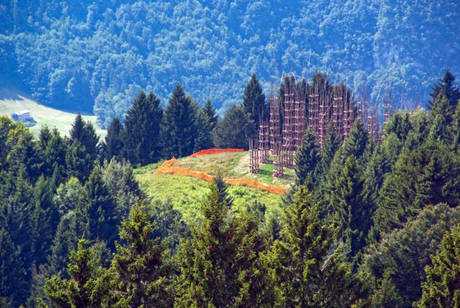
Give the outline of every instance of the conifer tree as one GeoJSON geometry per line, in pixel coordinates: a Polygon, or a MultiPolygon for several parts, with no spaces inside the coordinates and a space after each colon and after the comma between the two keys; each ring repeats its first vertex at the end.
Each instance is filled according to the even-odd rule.
{"type": "Polygon", "coordinates": [[[109,161],[113,157],[120,158],[123,148],[122,132],[123,128],[121,123],[117,116],[112,121],[106,135],[104,142],[104,158],[109,161]]]}
{"type": "Polygon", "coordinates": [[[432,101],[428,102],[428,106],[431,110],[436,107],[436,99],[441,92],[443,92],[447,99],[451,108],[452,112],[454,111],[457,103],[460,98],[460,90],[458,86],[455,86],[455,78],[452,73],[448,70],[446,70],[444,75],[442,79],[438,83],[434,85],[430,94],[432,101]]]}
{"type": "Polygon", "coordinates": [[[223,120],[218,122],[214,135],[214,143],[217,147],[224,148],[241,148],[248,149],[248,138],[254,135],[255,129],[254,123],[246,114],[241,106],[233,105],[227,112],[223,120]]]}
{"type": "Polygon", "coordinates": [[[194,147],[194,152],[204,149],[209,149],[214,146],[212,138],[212,134],[213,130],[212,126],[213,124],[207,114],[205,110],[199,109],[197,113],[197,136],[195,140],[194,147]]]}
{"type": "Polygon", "coordinates": [[[101,277],[102,269],[99,265],[99,261],[95,249],[87,247],[88,243],[84,240],[80,240],[78,244],[78,250],[72,252],[70,258],[71,262],[68,268],[68,272],[70,279],[63,279],[57,276],[53,276],[46,282],[45,289],[45,295],[53,307],[100,307],[103,301],[103,296],[105,292],[98,292],[98,278],[101,277]]]}
{"type": "Polygon", "coordinates": [[[147,212],[147,208],[138,204],[132,207],[128,219],[121,224],[120,237],[123,242],[116,244],[117,252],[114,256],[110,270],[111,278],[111,304],[120,307],[151,307],[155,306],[164,307],[171,307],[173,298],[171,291],[172,291],[171,280],[172,269],[166,261],[166,253],[164,245],[160,244],[159,239],[153,237],[155,226],[151,223],[147,212]]]}
{"type": "Polygon", "coordinates": [[[62,183],[66,177],[66,155],[68,148],[68,141],[61,137],[57,129],[54,129],[50,135],[48,139],[47,143],[42,146],[42,150],[44,163],[42,169],[44,173],[47,177],[54,175],[56,184],[62,183]]]}
{"type": "Polygon", "coordinates": [[[216,115],[216,111],[210,99],[208,99],[205,104],[203,108],[204,111],[208,119],[209,124],[209,128],[211,132],[216,128],[218,120],[218,116],[216,115]]]}
{"type": "Polygon", "coordinates": [[[440,246],[434,255],[431,256],[432,264],[425,267],[426,277],[426,282],[422,283],[422,297],[417,306],[420,307],[456,307],[460,306],[460,288],[459,284],[460,280],[460,224],[457,224],[448,232],[444,236],[440,246]]]}
{"type": "Polygon", "coordinates": [[[410,152],[403,152],[396,163],[393,170],[384,180],[375,215],[373,219],[374,225],[373,235],[377,237],[382,232],[387,232],[395,228],[400,228],[406,222],[417,215],[421,209],[428,204],[436,204],[441,202],[445,202],[451,206],[456,206],[460,201],[460,195],[455,183],[459,182],[459,171],[460,165],[458,156],[453,153],[448,146],[440,142],[430,140],[422,146],[410,152]]]}
{"type": "Polygon", "coordinates": [[[262,88],[259,82],[256,78],[255,72],[253,73],[250,80],[246,86],[244,91],[243,100],[243,106],[244,110],[248,116],[254,123],[255,127],[258,128],[260,123],[260,119],[259,118],[266,109],[265,104],[265,96],[263,92],[262,88]]]}
{"type": "Polygon", "coordinates": [[[223,307],[235,305],[244,307],[253,305],[259,306],[270,302],[270,294],[265,270],[258,259],[259,255],[265,248],[265,243],[262,237],[257,233],[257,225],[254,219],[246,219],[244,215],[237,218],[230,216],[230,204],[225,191],[217,187],[224,187],[217,177],[217,183],[211,186],[211,192],[206,203],[202,206],[203,218],[200,226],[195,226],[191,231],[191,241],[182,242],[179,256],[181,273],[176,282],[176,296],[175,303],[179,306],[208,306],[223,307]]]}
{"type": "Polygon", "coordinates": [[[13,242],[7,230],[2,226],[0,229],[0,298],[6,298],[12,301],[12,305],[17,306],[24,301],[27,291],[27,277],[22,258],[18,249],[13,242]]]}
{"type": "Polygon", "coordinates": [[[319,171],[323,177],[327,172],[328,172],[333,159],[336,153],[340,146],[340,141],[338,137],[334,126],[332,121],[330,121],[328,129],[328,133],[324,144],[320,162],[319,171]]]}
{"type": "Polygon", "coordinates": [[[334,229],[329,225],[324,224],[319,218],[318,205],[312,203],[312,196],[305,186],[300,186],[298,190],[294,195],[293,202],[290,206],[285,208],[285,223],[281,233],[281,239],[276,241],[270,251],[266,256],[266,263],[269,268],[275,290],[276,298],[275,306],[282,307],[332,307],[349,306],[357,300],[360,283],[352,277],[350,264],[345,262],[340,247],[334,247],[334,229]]]}
{"type": "Polygon", "coordinates": [[[197,135],[196,124],[196,107],[191,97],[186,96],[180,84],[177,84],[170,98],[165,111],[163,126],[163,136],[165,156],[169,158],[173,156],[176,157],[180,157],[187,156],[193,153],[195,142],[197,135]]]}
{"type": "Polygon", "coordinates": [[[73,143],[73,141],[77,141],[84,147],[86,152],[89,156],[89,160],[93,161],[97,159],[98,151],[98,146],[99,138],[96,133],[94,127],[92,123],[83,121],[81,114],[78,114],[75,119],[72,125],[70,132],[70,139],[73,143]]]}
{"type": "Polygon", "coordinates": [[[317,173],[317,168],[319,164],[320,157],[319,150],[316,144],[315,138],[313,134],[310,129],[307,129],[302,141],[301,145],[297,151],[295,158],[295,162],[296,182],[300,185],[306,185],[311,192],[316,181],[317,173]]]}
{"type": "Polygon", "coordinates": [[[389,287],[384,285],[386,279],[393,284],[394,288],[392,299],[402,301],[401,307],[409,307],[422,296],[422,284],[425,280],[425,266],[431,264],[430,255],[434,254],[440,245],[442,237],[453,226],[460,222],[460,207],[452,208],[442,203],[435,206],[430,205],[423,208],[417,217],[406,223],[402,229],[396,229],[386,234],[381,234],[381,241],[371,245],[366,250],[360,270],[371,273],[377,283],[374,291],[376,300],[388,291],[381,290],[389,287]]]}
{"type": "Polygon", "coordinates": [[[72,176],[78,178],[82,182],[86,182],[93,168],[94,162],[91,158],[90,154],[87,152],[85,147],[77,140],[73,140],[68,149],[65,157],[67,173],[68,176],[72,176]]]}
{"type": "Polygon", "coordinates": [[[85,186],[88,197],[88,203],[79,211],[86,216],[86,235],[88,239],[99,239],[107,242],[107,246],[113,250],[114,248],[114,242],[117,237],[117,225],[120,219],[117,212],[115,203],[102,179],[102,174],[101,169],[97,164],[91,174],[85,186]]]}
{"type": "Polygon", "coordinates": [[[133,105],[127,112],[124,123],[123,134],[123,157],[130,161],[134,165],[143,165],[158,161],[161,157],[160,125],[163,117],[163,111],[160,105],[160,100],[151,91],[148,96],[142,91],[134,101],[133,105]]]}

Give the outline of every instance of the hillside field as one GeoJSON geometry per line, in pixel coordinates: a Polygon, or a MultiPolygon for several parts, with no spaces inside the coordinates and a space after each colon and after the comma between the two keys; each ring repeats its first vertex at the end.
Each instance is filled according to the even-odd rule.
{"type": "MultiPolygon", "coordinates": [[[[181,212],[187,222],[197,219],[200,206],[206,199],[207,195],[210,191],[208,182],[201,179],[182,175],[161,174],[157,173],[157,168],[162,162],[149,165],[134,170],[136,178],[151,198],[163,202],[171,202],[174,208],[181,212]]],[[[194,157],[188,157],[179,159],[175,166],[187,168],[213,175],[221,174],[225,178],[248,178],[257,180],[263,183],[281,186],[288,188],[294,178],[292,170],[287,170],[287,177],[283,179],[272,179],[271,174],[273,164],[261,165],[261,173],[256,175],[249,174],[249,152],[240,152],[238,153],[223,153],[194,157]]],[[[257,189],[240,186],[230,186],[228,192],[233,201],[234,209],[253,208],[256,203],[263,203],[266,207],[266,216],[275,215],[279,217],[282,199],[280,195],[263,192],[257,189]]]]}
{"type": "MultiPolygon", "coordinates": [[[[68,135],[72,124],[77,114],[58,110],[50,107],[47,107],[22,96],[17,96],[16,98],[8,99],[0,99],[0,115],[5,115],[11,117],[12,113],[24,110],[29,110],[33,118],[37,123],[29,129],[35,134],[33,135],[38,136],[41,127],[46,125],[51,129],[56,128],[62,135],[68,135]]],[[[96,123],[96,116],[83,115],[83,119],[86,121],[90,121],[95,126],[96,132],[99,136],[105,136],[106,131],[101,129],[96,123]]]]}

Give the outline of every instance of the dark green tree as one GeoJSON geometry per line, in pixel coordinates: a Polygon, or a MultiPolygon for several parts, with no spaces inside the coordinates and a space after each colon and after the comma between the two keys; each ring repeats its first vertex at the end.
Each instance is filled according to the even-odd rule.
{"type": "Polygon", "coordinates": [[[96,164],[85,186],[88,198],[88,202],[79,210],[82,216],[85,217],[86,231],[85,236],[89,239],[94,240],[96,239],[106,241],[108,247],[114,250],[115,246],[114,242],[117,238],[117,226],[120,220],[116,207],[116,205],[104,182],[103,183],[101,168],[96,164]]]}
{"type": "Polygon", "coordinates": [[[91,159],[91,155],[87,152],[85,147],[77,140],[73,140],[69,146],[65,156],[67,173],[68,176],[72,176],[78,178],[82,182],[86,182],[90,174],[94,164],[94,160],[91,159]]]}
{"type": "Polygon", "coordinates": [[[434,255],[431,256],[431,264],[425,267],[426,277],[426,281],[422,283],[422,297],[416,306],[421,307],[456,307],[460,306],[460,223],[451,228],[449,232],[444,235],[440,246],[434,255]]]}
{"type": "Polygon", "coordinates": [[[26,272],[23,261],[21,257],[20,252],[13,242],[7,230],[3,226],[0,230],[0,298],[5,298],[10,300],[14,306],[18,306],[22,304],[27,295],[27,289],[28,285],[26,272]]]}
{"type": "Polygon", "coordinates": [[[248,138],[254,135],[255,129],[254,122],[248,117],[241,106],[233,105],[227,112],[223,120],[219,122],[214,133],[214,143],[217,147],[224,148],[241,148],[248,149],[248,138]]]}
{"type": "Polygon", "coordinates": [[[350,264],[344,261],[344,257],[340,247],[335,247],[334,236],[334,230],[331,225],[324,224],[319,218],[318,205],[313,203],[312,196],[305,186],[300,186],[293,199],[293,203],[285,209],[285,223],[281,232],[281,239],[276,241],[265,258],[275,290],[276,297],[275,306],[280,307],[336,307],[349,306],[359,300],[361,290],[361,283],[353,278],[350,264]]]}
{"type": "Polygon", "coordinates": [[[216,113],[216,111],[210,99],[208,99],[205,104],[203,108],[203,110],[206,115],[208,119],[209,124],[209,128],[211,132],[216,128],[218,121],[218,117],[216,113]]]}
{"type": "Polygon", "coordinates": [[[448,70],[446,70],[444,75],[442,79],[432,87],[432,91],[430,95],[432,99],[428,104],[429,109],[433,109],[437,106],[436,99],[442,91],[445,95],[449,103],[449,105],[453,113],[460,97],[460,91],[459,87],[455,85],[455,78],[452,73],[448,70]]]}
{"type": "Polygon", "coordinates": [[[57,276],[53,276],[46,282],[45,289],[45,294],[52,307],[101,307],[104,296],[103,292],[98,292],[98,284],[97,280],[102,276],[102,269],[99,265],[100,260],[98,260],[96,249],[86,247],[89,246],[85,240],[80,240],[78,244],[78,250],[72,252],[70,258],[71,261],[68,268],[68,273],[70,279],[63,279],[57,276]]]}
{"type": "Polygon", "coordinates": [[[59,132],[55,128],[50,135],[46,144],[43,144],[42,147],[43,160],[44,160],[42,169],[45,176],[51,177],[54,173],[55,180],[57,185],[65,181],[67,175],[66,168],[66,154],[69,146],[67,140],[60,136],[59,132]]]}
{"type": "Polygon", "coordinates": [[[172,270],[166,259],[166,249],[160,242],[158,238],[153,237],[155,225],[151,223],[146,206],[136,205],[131,208],[129,218],[121,224],[120,236],[122,243],[116,243],[117,251],[112,262],[111,268],[109,269],[111,277],[111,304],[120,307],[171,307],[173,301],[171,280],[172,270]]]}
{"type": "Polygon", "coordinates": [[[319,171],[322,177],[328,172],[333,159],[336,153],[340,146],[340,141],[338,137],[334,126],[332,121],[330,121],[328,129],[328,133],[323,146],[323,150],[321,154],[321,159],[319,167],[319,171]]]}
{"type": "Polygon", "coordinates": [[[425,205],[444,202],[452,206],[458,205],[460,201],[460,197],[459,190],[456,188],[459,181],[460,165],[459,157],[452,152],[446,144],[429,140],[427,143],[411,152],[403,152],[395,164],[393,170],[384,180],[378,202],[378,207],[373,219],[374,225],[373,235],[378,238],[380,232],[388,232],[395,228],[399,228],[410,219],[416,216],[425,205]]]}
{"type": "MultiPolygon", "coordinates": [[[[228,199],[225,191],[217,188],[222,184],[216,183],[211,185],[211,192],[206,203],[202,206],[203,219],[200,225],[191,227],[191,240],[180,243],[182,247],[179,253],[180,267],[180,275],[176,281],[176,296],[175,303],[179,306],[211,306],[220,307],[235,306],[246,307],[266,305],[271,301],[266,272],[259,259],[259,255],[264,251],[266,244],[262,236],[258,233],[256,219],[243,216],[236,217],[231,215],[228,199]]],[[[221,181],[217,178],[217,182],[221,181]]]]}
{"type": "Polygon", "coordinates": [[[180,84],[177,84],[169,100],[165,113],[163,124],[163,130],[164,152],[166,157],[182,157],[187,156],[193,153],[195,143],[197,135],[196,122],[196,106],[191,97],[186,96],[180,84]]]}
{"type": "Polygon", "coordinates": [[[319,164],[320,160],[320,156],[318,147],[316,143],[315,137],[310,129],[307,129],[302,141],[301,145],[297,151],[295,158],[295,166],[296,180],[297,184],[301,185],[305,184],[310,191],[312,191],[317,179],[317,171],[319,164]]]}
{"type": "Polygon", "coordinates": [[[160,100],[151,92],[147,96],[142,90],[127,113],[124,122],[123,135],[123,157],[130,161],[134,165],[143,165],[158,161],[161,157],[160,125],[163,117],[163,111],[160,105],[160,100]]]}
{"type": "Polygon", "coordinates": [[[263,92],[262,88],[259,82],[256,78],[255,72],[253,73],[250,80],[246,86],[244,91],[243,100],[243,106],[244,110],[248,116],[254,123],[255,127],[258,128],[260,123],[260,117],[264,113],[266,109],[265,102],[265,96],[263,92]]]}
{"type": "Polygon", "coordinates": [[[92,161],[96,160],[98,156],[98,146],[99,138],[95,131],[94,127],[92,123],[83,121],[81,114],[78,114],[75,119],[72,125],[70,132],[69,131],[71,141],[78,141],[84,148],[86,152],[89,156],[89,160],[92,161]]]}
{"type": "Polygon", "coordinates": [[[105,159],[109,161],[113,157],[120,158],[123,148],[123,144],[122,133],[123,127],[119,119],[116,116],[112,121],[108,130],[104,141],[103,148],[104,153],[103,154],[105,159]]]}
{"type": "Polygon", "coordinates": [[[359,270],[369,272],[375,281],[374,292],[376,301],[383,296],[383,289],[388,288],[383,284],[392,282],[394,289],[392,300],[402,299],[402,307],[411,307],[413,302],[419,300],[422,294],[422,284],[425,280],[425,266],[431,264],[430,255],[434,254],[439,245],[444,234],[460,221],[460,208],[450,208],[445,204],[439,204],[435,206],[426,206],[417,217],[405,224],[402,229],[397,229],[387,234],[383,234],[380,242],[369,246],[363,258],[363,263],[359,270]]]}
{"type": "Polygon", "coordinates": [[[212,140],[213,125],[215,125],[209,117],[204,109],[199,109],[197,112],[197,121],[196,119],[197,135],[194,145],[194,152],[204,149],[209,149],[214,147],[213,138],[212,140]]]}

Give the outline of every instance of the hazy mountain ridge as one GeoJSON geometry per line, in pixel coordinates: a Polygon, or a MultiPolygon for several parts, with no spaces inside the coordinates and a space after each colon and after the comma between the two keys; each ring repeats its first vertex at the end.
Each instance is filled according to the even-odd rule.
{"type": "Polygon", "coordinates": [[[459,26],[460,4],[454,1],[423,1],[413,4],[408,1],[307,1],[259,1],[248,3],[244,1],[213,1],[205,5],[195,1],[172,1],[155,3],[114,0],[109,3],[86,1],[77,4],[70,1],[11,2],[0,6],[0,50],[5,56],[0,61],[0,79],[14,79],[25,84],[35,99],[52,106],[94,111],[103,125],[107,125],[113,116],[122,116],[140,89],[153,90],[165,102],[177,82],[181,83],[186,91],[202,104],[208,97],[222,110],[241,100],[242,92],[251,72],[255,72],[268,92],[272,83],[277,83],[283,72],[292,72],[310,78],[316,69],[327,71],[333,81],[343,81],[352,88],[373,87],[373,95],[378,96],[392,88],[395,95],[426,97],[428,87],[440,77],[447,67],[457,76],[460,69],[458,34],[459,26]]]}

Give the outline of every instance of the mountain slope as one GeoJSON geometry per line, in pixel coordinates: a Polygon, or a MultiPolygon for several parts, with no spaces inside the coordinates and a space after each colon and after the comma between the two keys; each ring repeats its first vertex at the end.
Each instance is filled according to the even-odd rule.
{"type": "Polygon", "coordinates": [[[152,90],[166,101],[176,82],[180,82],[188,93],[201,103],[209,97],[222,112],[232,104],[241,101],[243,89],[252,71],[257,74],[268,93],[271,83],[277,84],[283,72],[290,72],[309,77],[317,70],[327,71],[335,82],[343,81],[356,90],[366,87],[377,97],[389,92],[402,100],[415,97],[425,102],[430,85],[440,77],[447,67],[457,76],[460,71],[459,17],[460,5],[459,1],[397,1],[393,0],[287,1],[210,1],[205,4],[193,0],[160,2],[113,0],[108,2],[80,1],[28,1],[12,1],[0,5],[0,50],[3,56],[0,60],[0,78],[21,80],[37,100],[56,107],[77,107],[85,111],[94,111],[102,125],[106,126],[113,116],[122,116],[140,89],[152,90]]]}

